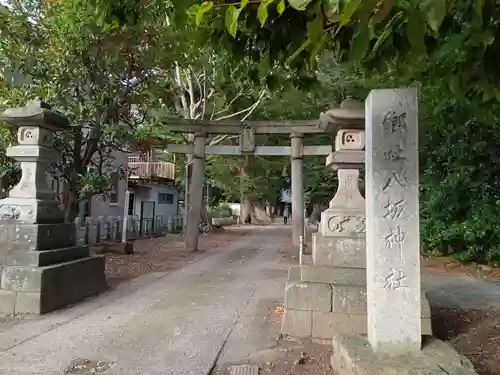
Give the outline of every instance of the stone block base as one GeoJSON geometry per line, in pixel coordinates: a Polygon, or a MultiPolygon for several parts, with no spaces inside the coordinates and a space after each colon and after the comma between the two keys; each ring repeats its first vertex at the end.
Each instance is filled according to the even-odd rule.
{"type": "MultiPolygon", "coordinates": [[[[309,338],[329,340],[335,335],[348,334],[367,334],[367,314],[354,314],[305,310],[285,309],[282,319],[281,334],[302,338],[309,338]]],[[[432,326],[430,317],[421,317],[422,331],[423,335],[432,335],[432,326]]]]}
{"type": "Polygon", "coordinates": [[[88,257],[44,267],[11,265],[3,268],[1,273],[0,294],[0,314],[26,313],[42,314],[80,301],[102,291],[107,287],[105,277],[105,266],[103,257],[88,257]]]}
{"type": "MultiPolygon", "coordinates": [[[[335,335],[349,333],[367,334],[367,310],[366,285],[353,285],[352,281],[358,282],[366,280],[360,273],[366,270],[357,269],[303,266],[289,266],[289,279],[286,286],[285,297],[285,310],[282,319],[281,334],[304,338],[309,337],[329,340],[335,335]],[[309,280],[318,280],[322,278],[330,282],[312,282],[309,280]]],[[[423,334],[432,334],[430,305],[424,293],[422,297],[422,304],[421,321],[423,334]]]]}
{"type": "Polygon", "coordinates": [[[358,268],[336,267],[320,267],[309,265],[290,265],[288,273],[288,281],[301,281],[317,283],[339,284],[344,285],[362,286],[366,285],[366,270],[358,268]]]}
{"type": "Polygon", "coordinates": [[[336,335],[332,339],[333,351],[331,363],[336,374],[341,375],[450,375],[477,375],[471,362],[466,358],[456,352],[450,345],[431,336],[424,336],[422,351],[409,355],[391,357],[378,355],[373,352],[366,337],[361,335],[336,335]]]}
{"type": "Polygon", "coordinates": [[[312,252],[313,264],[316,266],[339,267],[366,269],[366,242],[364,237],[342,237],[324,236],[319,233],[313,233],[312,238],[312,252]]]}

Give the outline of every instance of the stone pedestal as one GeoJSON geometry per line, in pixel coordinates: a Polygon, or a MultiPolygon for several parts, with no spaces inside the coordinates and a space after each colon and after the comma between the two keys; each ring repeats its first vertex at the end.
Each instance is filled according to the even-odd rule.
{"type": "Polygon", "coordinates": [[[331,360],[331,364],[336,374],[341,375],[437,375],[477,375],[470,360],[456,352],[450,344],[439,340],[431,336],[424,337],[422,350],[411,356],[407,355],[390,356],[377,354],[373,352],[365,335],[338,335],[333,338],[333,354],[331,360]]]}
{"type": "Polygon", "coordinates": [[[90,256],[88,246],[75,246],[75,227],[73,223],[64,223],[62,210],[46,180],[46,168],[60,156],[53,148],[53,133],[67,126],[69,120],[43,103],[30,101],[26,107],[6,110],[3,114],[3,119],[18,129],[19,145],[8,148],[7,155],[21,162],[22,180],[9,193],[8,197],[0,201],[0,314],[25,313],[45,313],[63,306],[74,303],[103,290],[106,286],[103,258],[90,256]]]}
{"type": "MultiPolygon", "coordinates": [[[[338,189],[328,208],[322,214],[318,233],[313,233],[312,252],[312,265],[291,266],[285,294],[285,309],[282,324],[282,333],[297,337],[310,337],[329,340],[335,335],[346,333],[367,334],[367,305],[365,201],[359,190],[359,175],[364,162],[365,137],[364,132],[364,105],[348,99],[343,102],[340,109],[329,111],[330,120],[336,129],[335,152],[327,158],[327,166],[338,171],[338,189]]],[[[425,295],[422,295],[421,324],[424,332],[431,334],[430,308],[425,295]]]]}

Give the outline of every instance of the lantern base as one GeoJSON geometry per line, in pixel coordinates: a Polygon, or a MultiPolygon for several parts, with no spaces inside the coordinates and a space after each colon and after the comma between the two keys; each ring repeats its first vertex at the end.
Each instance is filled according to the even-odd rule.
{"type": "Polygon", "coordinates": [[[43,314],[68,305],[81,301],[86,298],[106,290],[105,269],[104,257],[92,256],[44,267],[11,265],[3,268],[1,273],[0,296],[0,314],[9,314],[25,313],[32,314],[43,314]]]}

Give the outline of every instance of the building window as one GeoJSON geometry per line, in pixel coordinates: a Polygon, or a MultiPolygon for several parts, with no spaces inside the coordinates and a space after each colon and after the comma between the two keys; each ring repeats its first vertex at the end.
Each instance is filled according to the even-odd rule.
{"type": "Polygon", "coordinates": [[[111,173],[111,183],[109,196],[110,200],[110,203],[118,203],[119,199],[118,192],[119,180],[119,176],[118,172],[115,172],[111,173]]]}
{"type": "Polygon", "coordinates": [[[174,202],[174,195],[170,193],[158,193],[158,203],[161,204],[173,204],[174,202]]]}

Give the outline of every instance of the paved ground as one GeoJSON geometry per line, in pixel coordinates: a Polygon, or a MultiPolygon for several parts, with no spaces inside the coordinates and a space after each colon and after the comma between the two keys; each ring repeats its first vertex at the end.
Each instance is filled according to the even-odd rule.
{"type": "Polygon", "coordinates": [[[272,308],[282,298],[287,271],[287,262],[281,259],[279,249],[289,235],[290,227],[272,226],[227,246],[224,251],[206,257],[170,274],[154,273],[122,285],[111,293],[67,310],[39,318],[0,323],[0,373],[12,375],[63,375],[74,360],[102,361],[101,366],[111,363],[113,367],[105,371],[105,375],[168,375],[200,375],[209,373],[218,357],[220,361],[231,361],[242,353],[253,353],[267,343],[274,345],[279,326],[262,330],[267,308],[272,308]]]}
{"type": "MultiPolygon", "coordinates": [[[[227,246],[221,251],[193,262],[181,269],[168,274],[156,272],[120,285],[112,292],[69,309],[44,316],[0,322],[0,374],[19,375],[61,375],[70,370],[72,374],[88,375],[102,370],[104,375],[208,375],[217,362],[219,368],[238,362],[262,363],[279,357],[279,351],[293,350],[294,343],[284,347],[277,344],[280,322],[269,318],[270,312],[282,301],[289,262],[298,262],[290,245],[291,227],[276,225],[261,230],[227,246]]],[[[433,304],[464,308],[487,306],[500,309],[500,285],[457,275],[430,275],[424,274],[423,283],[433,304]]]]}
{"type": "Polygon", "coordinates": [[[422,284],[427,292],[428,297],[432,305],[442,307],[463,309],[464,310],[484,310],[489,309],[500,310],[500,282],[487,281],[475,278],[465,275],[441,275],[431,274],[424,272],[422,278],[422,284]]]}

